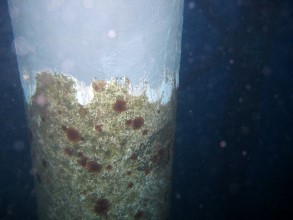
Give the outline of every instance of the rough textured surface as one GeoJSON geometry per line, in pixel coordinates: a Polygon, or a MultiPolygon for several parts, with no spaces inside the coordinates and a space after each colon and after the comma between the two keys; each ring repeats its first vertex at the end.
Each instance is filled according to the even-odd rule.
{"type": "Polygon", "coordinates": [[[109,82],[93,81],[94,98],[89,104],[82,106],[75,99],[76,90],[74,81],[70,77],[60,74],[43,72],[36,75],[36,91],[28,107],[28,114],[32,138],[32,154],[34,167],[36,171],[36,180],[38,203],[38,210],[40,219],[167,219],[169,212],[169,199],[174,127],[175,111],[175,91],[170,102],[163,106],[158,103],[149,103],[145,94],[134,96],[128,94],[129,82],[122,83],[115,80],[109,82]]]}

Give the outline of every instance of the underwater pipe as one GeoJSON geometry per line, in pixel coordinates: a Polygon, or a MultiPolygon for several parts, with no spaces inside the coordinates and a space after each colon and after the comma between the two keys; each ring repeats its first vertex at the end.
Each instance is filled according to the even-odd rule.
{"type": "Polygon", "coordinates": [[[176,106],[176,94],[180,62],[182,26],[183,0],[122,0],[118,1],[110,0],[54,0],[50,1],[40,0],[8,0],[14,35],[14,43],[17,56],[20,76],[25,96],[27,118],[30,132],[31,150],[37,195],[38,215],[40,219],[168,219],[169,213],[171,178],[176,106]]]}

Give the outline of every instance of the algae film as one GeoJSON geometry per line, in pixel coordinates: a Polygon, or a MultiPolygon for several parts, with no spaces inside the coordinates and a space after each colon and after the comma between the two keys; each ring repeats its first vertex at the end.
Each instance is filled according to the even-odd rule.
{"type": "Polygon", "coordinates": [[[175,85],[169,102],[165,104],[158,102],[149,102],[146,94],[132,95],[129,91],[130,81],[125,78],[123,81],[115,79],[109,81],[93,80],[91,87],[94,96],[87,104],[81,105],[76,98],[76,81],[67,75],[59,73],[40,72],[36,74],[36,89],[28,104],[27,111],[32,149],[33,167],[35,176],[38,205],[38,214],[41,219],[167,219],[169,214],[169,201],[171,182],[172,157],[175,121],[176,99],[175,85]]]}

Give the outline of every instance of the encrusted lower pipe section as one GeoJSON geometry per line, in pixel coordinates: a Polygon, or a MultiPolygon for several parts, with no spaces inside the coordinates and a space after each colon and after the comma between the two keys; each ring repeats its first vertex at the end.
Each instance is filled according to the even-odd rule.
{"type": "Polygon", "coordinates": [[[168,219],[171,181],[171,175],[176,102],[175,85],[169,102],[161,105],[159,100],[155,102],[150,102],[145,92],[139,95],[133,95],[129,92],[130,84],[129,80],[114,80],[108,81],[96,80],[91,83],[93,96],[87,104],[81,105],[76,98],[77,91],[76,81],[67,75],[56,73],[41,72],[36,75],[36,90],[29,103],[27,111],[31,137],[33,164],[36,182],[39,219],[60,219],[64,220],[83,219],[168,219]]]}

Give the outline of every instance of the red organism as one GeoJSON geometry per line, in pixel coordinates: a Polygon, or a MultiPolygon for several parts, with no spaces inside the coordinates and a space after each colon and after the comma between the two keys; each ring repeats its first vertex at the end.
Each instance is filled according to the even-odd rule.
{"type": "Polygon", "coordinates": [[[133,129],[133,130],[137,130],[141,128],[144,124],[144,120],[143,117],[139,116],[140,117],[136,117],[133,121],[131,125],[133,129]]]}
{"type": "Polygon", "coordinates": [[[106,215],[110,208],[110,202],[106,199],[98,199],[95,203],[94,208],[94,212],[98,215],[106,215]]]}
{"type": "Polygon", "coordinates": [[[126,101],[125,101],[121,99],[117,99],[115,103],[113,104],[112,108],[115,112],[120,113],[121,113],[127,109],[127,106],[126,101]]]}
{"type": "Polygon", "coordinates": [[[87,168],[88,172],[95,173],[101,172],[102,168],[102,165],[99,163],[95,161],[87,161],[86,164],[86,170],[87,168]]]}
{"type": "Polygon", "coordinates": [[[79,132],[76,128],[72,127],[70,127],[65,130],[67,138],[72,142],[74,143],[78,143],[81,139],[81,136],[79,132]]]}

